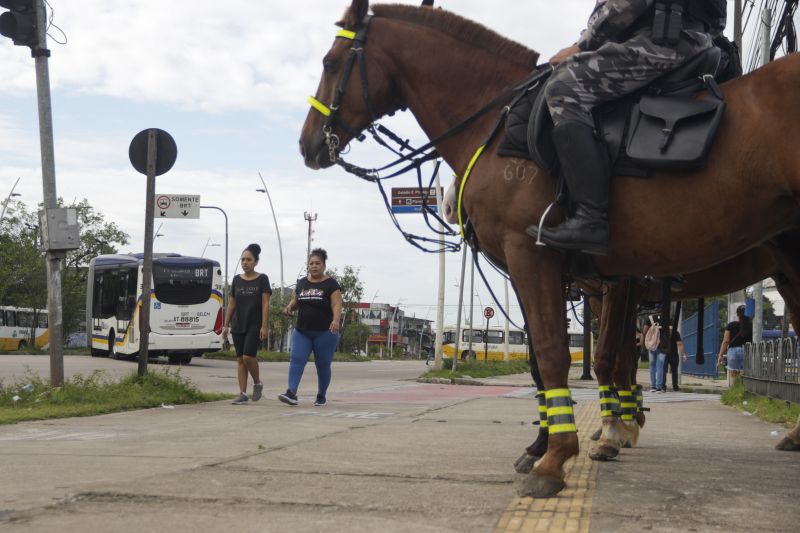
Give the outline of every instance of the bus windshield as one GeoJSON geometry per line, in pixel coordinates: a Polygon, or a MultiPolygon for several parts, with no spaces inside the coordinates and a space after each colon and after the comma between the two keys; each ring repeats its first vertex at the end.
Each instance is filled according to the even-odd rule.
{"type": "Polygon", "coordinates": [[[211,261],[195,260],[189,262],[184,259],[180,260],[172,259],[153,260],[154,293],[158,301],[168,304],[179,305],[191,305],[207,302],[211,295],[213,275],[213,265],[211,261]]]}

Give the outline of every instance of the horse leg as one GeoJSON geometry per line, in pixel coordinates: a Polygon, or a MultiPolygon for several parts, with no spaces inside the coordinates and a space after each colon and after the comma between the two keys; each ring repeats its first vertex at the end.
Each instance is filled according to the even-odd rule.
{"type": "Polygon", "coordinates": [[[635,344],[635,314],[632,305],[630,312],[626,312],[625,329],[620,344],[620,354],[614,376],[615,383],[620,393],[621,411],[622,409],[621,423],[623,439],[623,447],[627,448],[635,446],[638,441],[640,424],[643,425],[644,416],[641,410],[642,395],[640,387],[631,378],[632,373],[631,367],[635,368],[634,355],[636,351],[635,344]],[[641,414],[641,422],[636,418],[641,414]]]}
{"type": "Polygon", "coordinates": [[[800,415],[793,429],[776,445],[776,449],[782,451],[800,451],[800,415]]]}
{"type": "MultiPolygon", "coordinates": [[[[600,286],[598,290],[600,291],[598,295],[587,296],[592,315],[597,316],[598,318],[602,316],[602,306],[603,302],[602,293],[604,290],[604,286],[600,286]]],[[[598,441],[602,434],[602,424],[590,437],[590,440],[594,441],[598,441]]],[[[595,347],[594,358],[596,362],[598,357],[595,347]]],[[[601,324],[601,334],[602,332],[602,322],[601,324]]]]}
{"type": "Polygon", "coordinates": [[[627,432],[623,431],[619,416],[621,400],[625,397],[624,392],[630,392],[619,388],[613,391],[615,369],[620,363],[616,356],[620,348],[623,335],[630,282],[626,280],[608,288],[603,298],[600,334],[595,355],[594,369],[598,382],[598,389],[600,397],[601,423],[601,435],[597,442],[589,449],[589,457],[594,460],[606,461],[616,458],[622,445],[626,442],[627,432]]]}
{"type": "Polygon", "coordinates": [[[567,344],[565,306],[562,277],[563,256],[551,250],[537,249],[531,246],[524,234],[513,234],[504,241],[504,250],[510,273],[517,287],[522,305],[528,317],[539,368],[545,389],[548,424],[548,450],[535,465],[532,472],[526,477],[519,492],[521,496],[542,497],[553,497],[565,487],[564,463],[578,453],[579,447],[571,397],[568,387],[568,375],[571,361],[567,344]]]}
{"type": "MultiPolygon", "coordinates": [[[[526,315],[521,305],[522,312],[525,330],[528,332],[527,339],[532,380],[533,379],[538,392],[536,396],[538,401],[539,427],[537,438],[514,463],[514,468],[516,472],[523,474],[527,474],[531,472],[536,461],[542,457],[547,451],[548,440],[547,417],[546,403],[544,396],[544,386],[538,366],[526,315]]],[[[513,282],[512,286],[519,302],[519,295],[513,282]]]]}

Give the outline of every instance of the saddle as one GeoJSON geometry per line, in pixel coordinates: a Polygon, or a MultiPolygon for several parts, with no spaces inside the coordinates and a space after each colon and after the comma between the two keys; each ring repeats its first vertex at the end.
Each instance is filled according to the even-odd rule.
{"type": "MultiPolygon", "coordinates": [[[[607,146],[614,175],[622,175],[648,177],[654,170],[689,170],[703,168],[726,106],[714,76],[720,63],[720,49],[713,47],[702,52],[677,69],[666,74],[642,90],[597,108],[594,113],[597,131],[607,146]],[[705,89],[709,93],[702,99],[695,98],[696,94],[705,89]]],[[[524,89],[525,93],[510,110],[506,125],[506,134],[497,153],[502,156],[531,159],[554,175],[557,171],[558,161],[551,135],[553,124],[542,90],[545,80],[540,79],[524,89]]]]}

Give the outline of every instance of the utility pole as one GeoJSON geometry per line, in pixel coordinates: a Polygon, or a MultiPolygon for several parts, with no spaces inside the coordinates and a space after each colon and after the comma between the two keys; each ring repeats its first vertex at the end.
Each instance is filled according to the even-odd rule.
{"type": "Polygon", "coordinates": [[[308,223],[307,251],[307,260],[310,256],[312,235],[312,228],[313,222],[317,221],[317,213],[312,214],[304,211],[304,218],[308,223]]]}
{"type": "Polygon", "coordinates": [[[741,55],[742,47],[742,0],[735,0],[734,5],[734,23],[733,28],[734,42],[741,55]]]}
{"type": "Polygon", "coordinates": [[[0,7],[10,10],[0,15],[0,34],[12,39],[15,45],[29,47],[35,63],[43,190],[43,210],[39,213],[40,225],[45,246],[48,283],[48,304],[50,368],[51,386],[62,386],[64,378],[63,353],[62,289],[61,280],[62,263],[67,250],[77,248],[71,244],[66,244],[62,237],[74,238],[74,234],[67,235],[61,231],[64,225],[72,226],[73,233],[77,233],[77,223],[72,224],[75,213],[57,213],[57,198],[55,172],[51,102],[48,60],[50,52],[47,48],[47,16],[44,0],[1,0],[0,7]]]}
{"type": "MultiPolygon", "coordinates": [[[[759,281],[753,287],[753,296],[755,301],[752,325],[752,343],[758,343],[762,341],[763,321],[763,281],[759,281]]],[[[771,51],[771,41],[772,13],[769,8],[765,8],[762,12],[761,21],[761,28],[762,32],[761,37],[761,55],[762,65],[766,65],[770,61],[771,51]]]]}

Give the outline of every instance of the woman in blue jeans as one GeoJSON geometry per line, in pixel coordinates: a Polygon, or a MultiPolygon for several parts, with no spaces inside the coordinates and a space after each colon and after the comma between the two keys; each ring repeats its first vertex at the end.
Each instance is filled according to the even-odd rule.
{"type": "Polygon", "coordinates": [[[318,390],[314,406],[326,406],[326,392],[331,380],[331,367],[336,347],[338,343],[342,302],[341,288],[336,280],[325,274],[327,255],[326,251],[318,248],[313,250],[308,258],[307,276],[298,280],[291,302],[283,310],[287,315],[298,309],[297,321],[293,332],[287,391],[278,396],[279,400],[290,405],[298,405],[297,393],[304,370],[312,351],[314,352],[318,378],[318,390]]]}
{"type": "MultiPolygon", "coordinates": [[[[655,350],[648,350],[651,388],[649,392],[661,392],[661,384],[664,379],[664,365],[666,358],[666,354],[659,347],[655,350]]],[[[652,315],[650,318],[654,323],[646,323],[642,331],[641,341],[641,345],[644,346],[647,333],[654,324],[660,324],[660,316],[656,317],[654,321],[652,315]]]]}
{"type": "Polygon", "coordinates": [[[726,364],[729,384],[740,376],[743,369],[744,349],[745,344],[752,341],[752,323],[749,318],[745,314],[745,306],[741,305],[736,308],[737,321],[730,322],[725,328],[723,339],[718,356],[717,364],[720,365],[726,360],[726,364]]]}

